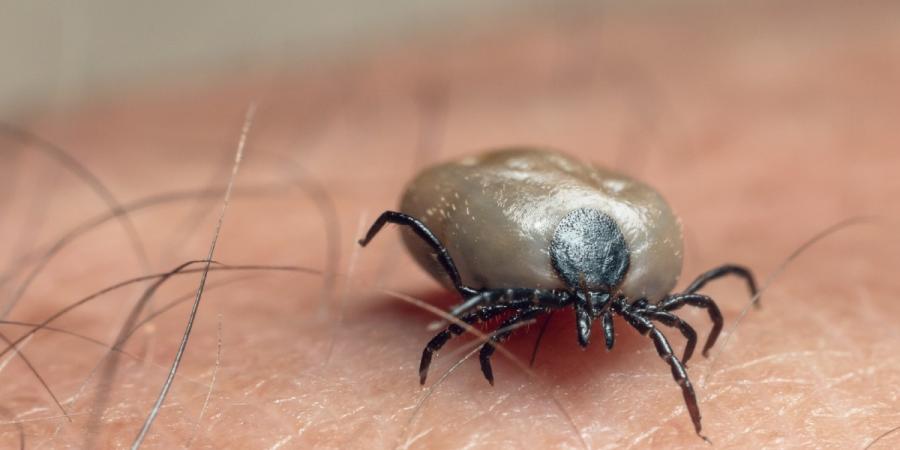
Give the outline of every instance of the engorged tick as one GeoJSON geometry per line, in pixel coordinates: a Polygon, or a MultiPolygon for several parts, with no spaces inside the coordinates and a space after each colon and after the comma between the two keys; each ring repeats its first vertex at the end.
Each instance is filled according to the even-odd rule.
{"type": "MultiPolygon", "coordinates": [[[[672,312],[686,305],[707,309],[713,327],[701,353],[706,357],[723,327],[723,318],[714,300],[697,292],[709,281],[731,274],[745,279],[752,296],[757,290],[752,273],[745,267],[727,264],[703,273],[681,293],[672,293],[682,267],[682,233],[680,223],[660,194],[644,183],[605,169],[593,167],[557,152],[513,147],[431,167],[420,174],[408,185],[398,212],[386,211],[376,220],[359,244],[365,247],[387,222],[407,226],[403,238],[414,259],[437,279],[457,290],[464,300],[450,312],[464,323],[472,324],[506,316],[499,329],[571,306],[576,318],[578,343],[584,348],[589,344],[593,320],[600,320],[607,350],[614,345],[613,317],[618,314],[641,334],[650,336],[660,357],[671,367],[673,377],[679,385],[697,434],[701,436],[701,417],[696,397],[684,365],[692,356],[698,336],[692,327],[672,312]],[[653,322],[676,328],[688,340],[681,360],[675,356],[669,342],[653,322]]],[[[452,336],[465,332],[459,324],[450,324],[425,346],[420,365],[420,382],[424,384],[432,357],[452,336]]],[[[490,359],[497,343],[508,338],[510,330],[495,334],[480,350],[481,370],[491,385],[494,381],[490,359]]]]}

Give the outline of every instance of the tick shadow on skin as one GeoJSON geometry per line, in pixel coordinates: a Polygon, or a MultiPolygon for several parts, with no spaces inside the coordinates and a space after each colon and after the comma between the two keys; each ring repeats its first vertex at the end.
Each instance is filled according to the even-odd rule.
{"type": "MultiPolygon", "coordinates": [[[[615,320],[616,340],[612,350],[606,350],[599,323],[595,323],[590,345],[582,350],[577,341],[574,313],[570,307],[555,312],[541,341],[532,371],[542,381],[553,385],[575,387],[633,370],[634,354],[639,352],[649,358],[659,359],[650,338],[641,335],[620,318],[615,320]]],[[[427,343],[438,331],[429,329],[429,325],[439,320],[432,312],[385,294],[351,313],[369,318],[403,324],[410,334],[409,338],[417,342],[416,347],[424,348],[427,343]]],[[[520,364],[528,365],[545,317],[516,330],[502,346],[518,358],[519,365],[497,351],[492,360],[496,383],[505,383],[504,378],[519,380],[525,375],[520,364]]],[[[461,346],[474,343],[474,337],[470,334],[452,338],[433,360],[429,380],[436,378],[442,369],[456,362],[463,355],[448,356],[461,346]],[[456,358],[448,362],[441,356],[456,358]]],[[[451,291],[432,290],[411,296],[446,312],[460,301],[458,295],[451,291]]],[[[481,378],[478,359],[476,355],[466,362],[456,376],[475,376],[481,378]]],[[[663,329],[679,356],[683,350],[683,339],[676,333],[663,329]]],[[[484,333],[490,333],[502,322],[502,318],[476,326],[484,333]]],[[[421,355],[418,351],[408,356],[417,365],[421,355]]],[[[660,359],[658,368],[668,373],[668,367],[660,359]]],[[[698,330],[701,346],[704,335],[698,330]]],[[[702,358],[697,350],[694,358],[702,358]]]]}

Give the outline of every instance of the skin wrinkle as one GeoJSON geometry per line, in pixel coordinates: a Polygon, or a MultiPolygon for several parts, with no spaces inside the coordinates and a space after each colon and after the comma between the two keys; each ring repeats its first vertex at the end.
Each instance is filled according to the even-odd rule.
{"type": "Polygon", "coordinates": [[[186,447],[190,448],[195,440],[204,416],[208,407],[215,383],[218,372],[221,365],[222,337],[222,318],[220,315],[218,319],[217,337],[216,358],[214,367],[210,377],[209,388],[206,395],[198,417],[194,432],[187,444],[186,447]]]}
{"type": "MultiPolygon", "coordinates": [[[[900,190],[893,172],[898,163],[896,131],[888,119],[897,114],[896,65],[883,55],[895,51],[897,4],[875,1],[856,6],[791,1],[776,8],[760,4],[651,6],[624,14],[613,6],[603,19],[603,39],[597,38],[591,13],[580,14],[578,65],[584,67],[584,83],[562,86],[557,69],[575,26],[544,27],[549,18],[501,27],[475,39],[460,31],[442,47],[417,53],[404,47],[341,69],[352,78],[321,71],[265,78],[269,90],[292,94],[269,105],[256,156],[262,160],[297,134],[297,119],[316,115],[302,99],[323,85],[351,78],[353,93],[342,97],[343,125],[332,126],[303,164],[324,181],[343,223],[341,257],[350,256],[358,212],[393,208],[408,176],[417,120],[409,105],[398,106],[416,80],[444,73],[453,113],[441,127],[442,160],[504,144],[551,145],[601,165],[612,166],[625,135],[639,135],[615,82],[599,84],[626,59],[654,80],[666,106],[654,121],[652,149],[640,157],[639,177],[661,192],[690,229],[691,245],[682,280],[720,262],[746,263],[761,275],[814,230],[858,213],[875,212],[896,216],[887,206],[900,190]]],[[[435,318],[387,299],[373,285],[411,293],[445,310],[454,302],[397,247],[362,252],[339,332],[314,317],[322,280],[263,279],[232,286],[204,305],[196,336],[213,336],[218,313],[230,324],[222,333],[229,357],[223,360],[206,424],[195,446],[267,448],[292,435],[285,447],[393,447],[419,393],[414,367],[435,318]],[[309,369],[320,366],[332,332],[337,336],[328,366],[312,375],[309,369]],[[387,280],[377,275],[382,260],[393,275],[387,280]]],[[[715,371],[699,356],[687,368],[697,388],[705,428],[717,446],[739,448],[860,447],[898,424],[897,332],[885,324],[895,322],[897,285],[887,268],[899,266],[897,238],[883,229],[832,236],[779,279],[775,297],[741,323],[715,371]]],[[[692,434],[676,388],[649,342],[633,333],[619,333],[616,352],[576,348],[570,315],[560,314],[548,331],[534,370],[548,387],[539,389],[512,365],[498,360],[496,387],[489,388],[471,364],[463,364],[417,423],[425,433],[409,448],[575,445],[574,437],[540,394],[544,388],[561,397],[591,448],[635,447],[706,448],[692,434]],[[506,395],[490,421],[484,410],[506,395]]],[[[151,95],[110,99],[85,109],[34,118],[33,129],[77,153],[124,200],[192,186],[184,181],[200,167],[213,167],[221,147],[187,144],[222,132],[208,129],[236,115],[259,85],[248,76],[199,88],[171,86],[151,95]]],[[[297,201],[301,193],[285,193],[287,198],[256,197],[235,203],[221,243],[230,263],[296,263],[321,268],[325,245],[318,213],[297,201]]],[[[15,309],[15,319],[38,323],[63,303],[141,270],[129,257],[127,243],[112,229],[82,238],[62,255],[15,309]]],[[[128,366],[112,389],[112,406],[95,442],[115,449],[116,439],[129,439],[158,378],[156,367],[128,366]]],[[[29,343],[29,356],[64,399],[98,357],[92,345],[42,332],[29,343]]],[[[183,448],[200,409],[207,385],[178,384],[146,448],[183,448]]],[[[39,395],[22,369],[13,363],[4,369],[0,392],[10,412],[46,416],[53,411],[34,407],[39,395]]],[[[97,204],[64,178],[51,205],[56,233],[97,204]]],[[[165,350],[182,324],[162,318],[154,323],[157,346],[146,346],[148,335],[137,333],[127,350],[157,365],[171,360],[165,350]]],[[[180,205],[133,218],[152,255],[164,248],[180,205]]],[[[105,304],[78,310],[58,325],[93,337],[109,330],[105,304]]],[[[215,361],[214,340],[191,342],[183,372],[204,381],[215,361]]],[[[737,282],[708,287],[731,325],[746,297],[737,282]]],[[[61,418],[19,422],[29,446],[43,440],[61,418]]],[[[82,443],[85,415],[77,410],[54,445],[82,443]]],[[[510,351],[522,359],[530,352],[534,332],[521,331],[509,341],[510,351]]],[[[199,254],[209,235],[186,236],[177,257],[199,254]]],[[[18,446],[19,431],[11,423],[0,429],[0,446],[18,446]]],[[[684,314],[702,338],[710,328],[702,314],[684,314]]],[[[267,179],[261,165],[246,170],[247,181],[267,179]]],[[[25,216],[25,209],[3,210],[2,223],[25,216]]],[[[684,344],[678,333],[667,333],[678,352],[684,344]]],[[[888,448],[897,441],[894,434],[874,448],[888,448]]],[[[189,285],[176,283],[172,297],[189,285]]],[[[21,230],[20,221],[2,229],[21,230]]]]}
{"type": "MultiPolygon", "coordinates": [[[[226,408],[223,412],[230,412],[237,408],[241,417],[253,417],[255,412],[266,414],[264,420],[268,425],[272,425],[274,429],[272,435],[276,436],[280,434],[286,435],[290,435],[293,429],[293,424],[287,421],[287,418],[275,411],[270,410],[270,406],[265,401],[261,399],[257,401],[246,401],[238,403],[230,403],[230,408],[226,408]]],[[[213,433],[214,438],[217,433],[213,433]]],[[[213,428],[211,424],[210,429],[213,428]]]]}
{"type": "MultiPolygon", "coordinates": [[[[825,389],[824,402],[828,409],[835,411],[845,410],[848,406],[845,402],[841,402],[838,394],[832,387],[824,373],[824,368],[820,367],[822,359],[816,359],[816,366],[809,370],[815,380],[814,384],[828,386],[830,389],[825,389]]],[[[814,310],[809,314],[819,326],[820,330],[824,331],[826,335],[831,337],[831,347],[835,347],[834,342],[841,343],[852,343],[852,341],[846,338],[845,334],[840,332],[832,321],[828,321],[822,317],[822,312],[814,310]]],[[[810,391],[805,391],[803,396],[797,399],[791,406],[792,407],[801,402],[807,402],[812,401],[806,394],[810,391]]],[[[851,348],[850,350],[860,350],[851,348]]]]}
{"type": "MultiPolygon", "coordinates": [[[[75,394],[69,399],[67,399],[67,403],[75,403],[86,391],[88,386],[88,382],[100,367],[99,362],[89,373],[87,377],[81,382],[79,387],[75,394]]],[[[56,427],[47,442],[52,442],[62,429],[62,423],[56,427]]],[[[131,331],[141,326],[145,323],[141,322],[136,325],[131,331]]],[[[41,324],[31,330],[36,330],[47,324],[41,324]]],[[[112,353],[112,349],[103,357],[105,358],[112,353]]],[[[161,277],[159,283],[162,283],[163,279],[161,277]]],[[[33,335],[29,335],[30,339],[33,335]]],[[[160,365],[154,365],[158,367],[160,365]]],[[[106,393],[100,393],[104,395],[106,393]]],[[[169,273],[170,275],[174,273],[169,273]]]]}
{"type": "MultiPolygon", "coordinates": [[[[486,334],[485,338],[477,338],[473,346],[471,342],[446,356],[450,358],[461,350],[471,347],[473,348],[442,374],[438,380],[428,387],[423,395],[419,397],[414,406],[410,408],[412,412],[405,427],[410,433],[413,429],[413,426],[424,408],[425,404],[452,373],[458,369],[464,362],[474,356],[479,350],[480,345],[485,342],[486,334]]],[[[469,419],[471,421],[483,415],[487,415],[497,404],[505,400],[509,396],[503,396],[483,413],[479,412],[478,416],[475,416],[469,419]]],[[[513,329],[527,326],[528,322],[522,322],[505,329],[513,329]]],[[[409,447],[410,443],[410,438],[406,438],[402,447],[409,447]]],[[[504,329],[493,330],[491,335],[495,335],[503,331],[504,329]]]]}
{"type": "MultiPolygon", "coordinates": [[[[43,388],[46,394],[51,398],[53,402],[66,418],[68,422],[71,422],[72,420],[65,408],[61,403],[56,395],[43,377],[34,366],[29,358],[24,353],[24,351],[20,350],[15,346],[13,346],[13,352],[28,368],[30,372],[43,388]]],[[[8,345],[13,345],[12,341],[0,332],[0,340],[1,340],[8,345]]]]}
{"type": "Polygon", "coordinates": [[[292,435],[288,435],[283,438],[268,448],[271,450],[277,450],[281,448],[285,445],[289,443],[293,438],[293,436],[292,435]]]}
{"type": "MultiPolygon", "coordinates": [[[[798,404],[805,399],[805,393],[802,392],[797,395],[789,395],[790,401],[786,404],[781,406],[779,412],[779,416],[783,416],[787,412],[794,411],[798,404]]],[[[763,386],[773,380],[764,379],[759,381],[752,379],[745,379],[737,382],[728,387],[730,391],[732,387],[741,386],[751,389],[763,386]]],[[[752,423],[746,425],[745,431],[755,430],[760,429],[762,425],[772,418],[761,416],[759,419],[752,423]]],[[[810,380],[799,380],[793,385],[804,385],[808,386],[813,384],[810,380]]]]}
{"type": "Polygon", "coordinates": [[[724,367],[717,373],[722,374],[738,370],[749,368],[760,364],[772,362],[776,364],[780,363],[789,362],[799,357],[816,356],[828,355],[830,357],[847,357],[852,355],[849,352],[831,351],[812,350],[808,351],[796,351],[777,353],[763,356],[737,364],[724,367]]]}
{"type": "Polygon", "coordinates": [[[403,449],[408,449],[413,444],[417,441],[426,436],[433,430],[433,428],[429,428],[419,433],[412,437],[403,445],[398,448],[403,449]]]}
{"type": "Polygon", "coordinates": [[[15,344],[15,351],[11,352],[3,358],[0,362],[0,373],[2,373],[6,368],[11,360],[16,357],[19,353],[23,351],[25,347],[29,344],[31,340],[31,336],[15,344]]]}
{"type": "MultiPolygon", "coordinates": [[[[777,384],[786,383],[809,386],[815,385],[814,381],[807,379],[784,379],[773,376],[761,379],[751,378],[726,385],[722,384],[722,388],[717,392],[713,391],[718,383],[707,384],[703,387],[713,392],[703,401],[709,402],[729,390],[736,386],[754,387],[773,383],[777,384]]],[[[761,357],[739,364],[722,368],[720,374],[749,368],[765,363],[781,364],[795,360],[800,356],[821,356],[821,351],[805,351],[803,352],[785,352],[761,357]]],[[[654,434],[661,430],[661,427],[655,427],[637,437],[631,444],[632,448],[641,442],[652,438],[654,434]]],[[[806,400],[805,393],[793,399],[789,404],[781,408],[781,414],[792,410],[801,402],[806,400]]],[[[673,419],[682,414],[684,410],[683,406],[678,406],[668,415],[666,422],[673,419]]],[[[850,352],[829,351],[834,357],[845,357],[852,356],[850,352]]],[[[757,429],[763,422],[762,420],[748,426],[748,430],[757,429]]],[[[818,370],[812,370],[812,374],[819,374],[818,370]]],[[[816,378],[820,381],[825,381],[821,376],[816,378]]]]}
{"type": "MultiPolygon", "coordinates": [[[[87,380],[81,382],[80,386],[74,395],[66,399],[63,403],[69,405],[74,404],[83,394],[87,386],[87,380]]],[[[200,385],[204,383],[200,381],[184,375],[178,375],[179,380],[183,382],[188,382],[200,385]]],[[[155,315],[150,315],[136,325],[131,331],[132,333],[153,319],[155,315]]],[[[47,442],[52,442],[62,428],[60,424],[53,432],[47,442]]],[[[167,367],[157,364],[144,362],[147,365],[152,366],[159,370],[168,370],[167,367]]],[[[118,350],[118,352],[135,359],[138,358],[128,353],[118,350]]],[[[208,291],[219,286],[212,284],[206,287],[208,291]]],[[[167,306],[162,309],[157,311],[156,314],[167,311],[167,306]]],[[[101,345],[112,350],[107,343],[98,343],[101,345]]],[[[44,327],[44,329],[53,331],[57,329],[52,327],[44,327]]],[[[188,296],[183,299],[187,300],[193,296],[193,290],[188,296]]],[[[238,281],[240,278],[236,278],[228,281],[238,281]]],[[[36,326],[36,324],[30,324],[30,326],[36,326]]]]}
{"type": "Polygon", "coordinates": [[[177,351],[168,377],[162,387],[156,402],[151,409],[140,431],[132,444],[132,449],[136,449],[141,446],[168,394],[171,385],[180,366],[183,353],[187,346],[209,272],[214,251],[219,238],[223,221],[230,199],[234,183],[242,158],[246,138],[256,111],[256,103],[251,103],[247,110],[243,127],[239,141],[233,167],[224,196],[222,208],[215,229],[205,265],[201,278],[195,301],[192,307],[180,346],[177,351]]]}

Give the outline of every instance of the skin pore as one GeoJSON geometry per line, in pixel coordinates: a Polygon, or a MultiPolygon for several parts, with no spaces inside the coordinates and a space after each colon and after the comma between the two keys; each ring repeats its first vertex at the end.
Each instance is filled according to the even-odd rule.
{"type": "MultiPolygon", "coordinates": [[[[897,5],[885,1],[845,8],[837,4],[615,8],[567,17],[520,18],[515,24],[440,41],[389,46],[344,62],[257,72],[204,84],[187,82],[87,103],[71,111],[40,114],[20,124],[64,149],[97,176],[124,208],[154,196],[172,195],[94,227],[57,252],[5,318],[34,324],[91,293],[133,277],[163,272],[207,254],[248,104],[258,105],[214,257],[228,265],[292,266],[314,270],[214,270],[209,278],[184,361],[144,445],[148,448],[483,448],[512,447],[547,448],[708,448],[694,433],[677,385],[648,338],[617,322],[617,347],[606,353],[597,332],[588,350],[577,346],[573,314],[555,314],[530,374],[498,352],[494,360],[495,387],[484,382],[475,358],[464,362],[433,391],[426,390],[471,349],[472,337],[456,338],[436,357],[425,389],[418,387],[418,359],[438,317],[401,299],[401,293],[446,310],[459,300],[416,267],[392,229],[361,251],[354,243],[379,212],[396,207],[405,184],[423,165],[488,148],[518,144],[548,145],[635,176],[661,191],[685,225],[686,258],[679,289],[703,271],[728,261],[751,266],[762,283],[803,242],[828,226],[857,215],[877,216],[837,232],[804,252],[763,294],[761,310],[752,310],[733,328],[749,299],[741,281],[718,281],[704,290],[717,301],[726,318],[725,332],[708,360],[696,355],[687,368],[699,398],[705,433],[716,446],[860,448],[900,423],[900,359],[896,357],[900,252],[897,236],[900,148],[900,79],[900,35],[897,5]],[[147,257],[140,257],[124,229],[132,225],[147,257]]],[[[19,357],[0,356],[0,448],[129,447],[160,391],[184,328],[200,275],[195,272],[167,280],[137,312],[132,310],[152,281],[131,285],[85,304],[50,325],[107,343],[122,342],[120,352],[61,332],[42,331],[19,346],[70,415],[68,421],[19,357]]],[[[4,135],[0,164],[1,297],[6,307],[40,254],[69,229],[109,213],[108,202],[35,145],[4,135]]],[[[539,325],[515,333],[505,348],[527,365],[539,325]]],[[[687,308],[679,312],[704,339],[710,328],[706,313],[687,308]]],[[[676,330],[663,329],[679,355],[685,343],[676,330]]],[[[0,332],[13,340],[29,328],[3,324],[0,332]]],[[[900,433],[888,436],[873,448],[896,447],[900,433]]]]}

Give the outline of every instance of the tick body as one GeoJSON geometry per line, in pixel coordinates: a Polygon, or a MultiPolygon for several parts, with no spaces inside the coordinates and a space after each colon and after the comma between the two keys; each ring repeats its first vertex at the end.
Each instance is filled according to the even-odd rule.
{"type": "MultiPolygon", "coordinates": [[[[418,263],[440,281],[460,293],[462,301],[451,313],[468,324],[504,317],[500,329],[562,309],[574,310],[577,340],[582,347],[589,345],[594,321],[599,321],[607,349],[614,347],[613,316],[618,315],[639,332],[651,338],[661,358],[667,363],[681,389],[697,434],[701,432],[701,420],[695,394],[684,365],[695,351],[696,331],[671,311],[689,305],[706,309],[714,325],[703,349],[704,356],[715,343],[724,321],[714,300],[698,292],[708,281],[730,274],[744,278],[753,296],[757,289],[751,272],[742,266],[724,265],[702,274],[681,293],[671,294],[681,272],[682,243],[680,223],[660,194],[646,184],[614,172],[588,165],[560,153],[516,147],[468,157],[426,169],[407,186],[399,211],[385,211],[359,243],[365,246],[387,222],[404,225],[403,240],[418,263]],[[675,328],[688,340],[682,359],[677,358],[658,325],[675,328]]],[[[465,330],[453,323],[426,344],[420,366],[420,380],[423,384],[433,355],[453,336],[465,330]]],[[[509,332],[500,332],[483,345],[480,356],[483,375],[493,384],[491,361],[495,343],[507,339],[509,332]]]]}

